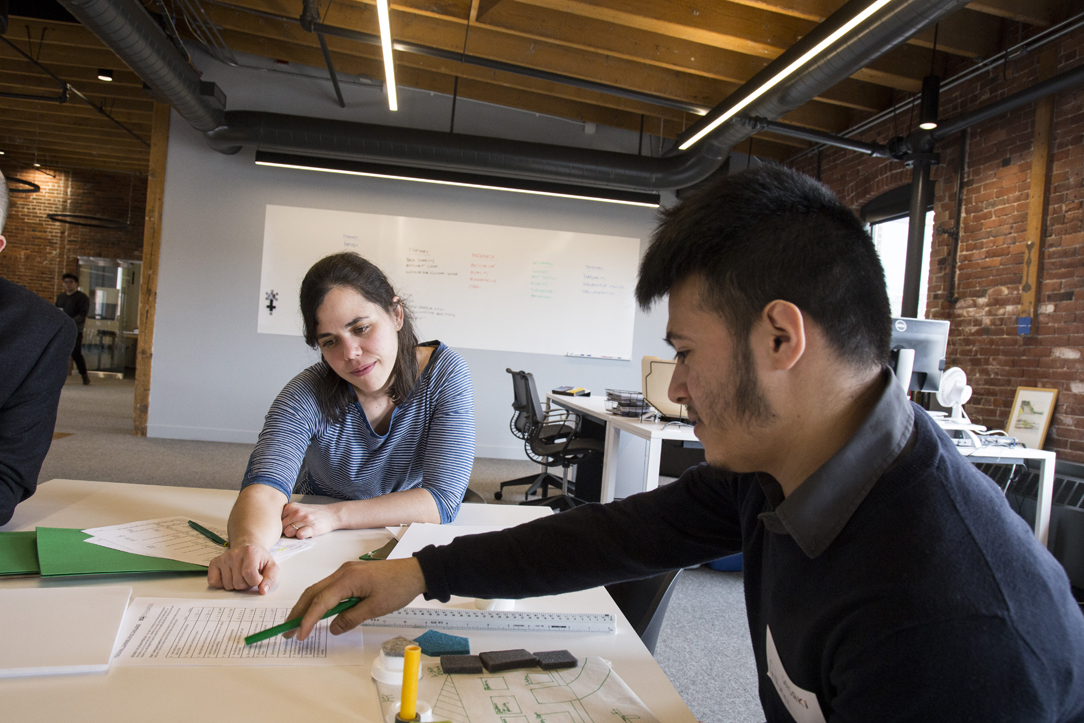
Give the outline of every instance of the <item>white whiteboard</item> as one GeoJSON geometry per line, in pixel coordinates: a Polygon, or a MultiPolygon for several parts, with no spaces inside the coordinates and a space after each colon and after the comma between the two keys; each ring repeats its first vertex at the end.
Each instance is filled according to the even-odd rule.
{"type": "Polygon", "coordinates": [[[302,324],[298,301],[300,282],[311,265],[324,256],[345,250],[355,251],[381,268],[415,313],[419,339],[439,339],[452,346],[490,350],[631,359],[635,305],[633,293],[640,247],[640,240],[635,238],[271,205],[266,209],[258,324],[258,333],[301,335],[302,324]]]}

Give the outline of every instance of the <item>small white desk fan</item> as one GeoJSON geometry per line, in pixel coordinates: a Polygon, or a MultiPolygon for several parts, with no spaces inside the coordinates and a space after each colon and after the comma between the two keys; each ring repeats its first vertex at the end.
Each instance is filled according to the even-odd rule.
{"type": "Polygon", "coordinates": [[[936,396],[938,403],[945,407],[951,407],[951,414],[950,419],[957,422],[970,423],[968,416],[963,410],[963,405],[971,398],[973,390],[967,383],[967,378],[965,373],[962,369],[953,367],[943,373],[936,396]]]}

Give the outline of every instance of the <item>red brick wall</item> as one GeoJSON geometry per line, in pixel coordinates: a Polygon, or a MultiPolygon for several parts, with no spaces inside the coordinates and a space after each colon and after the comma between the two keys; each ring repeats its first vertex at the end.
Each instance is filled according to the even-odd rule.
{"type": "Polygon", "coordinates": [[[0,276],[22,285],[52,301],[62,289],[61,278],[64,273],[77,273],[79,256],[141,260],[147,180],[146,175],[79,170],[47,169],[51,176],[37,170],[0,163],[0,168],[6,177],[17,177],[39,184],[42,191],[35,193],[11,193],[8,217],[3,229],[8,245],[0,255],[0,276]],[[66,213],[98,216],[130,222],[129,228],[122,230],[90,228],[56,222],[46,218],[49,213],[66,213]]]}
{"type": "MultiPolygon", "coordinates": [[[[955,305],[947,299],[952,236],[937,232],[932,243],[927,316],[952,322],[946,364],[964,368],[975,394],[966,408],[973,422],[1004,430],[1018,386],[1057,388],[1059,392],[1053,422],[1044,447],[1071,461],[1084,461],[1084,258],[1084,85],[1056,95],[1049,193],[1040,270],[1039,311],[1034,334],[1022,337],[1015,332],[1020,301],[1036,107],[1034,103],[971,127],[965,177],[955,305]]],[[[899,162],[874,159],[844,150],[826,149],[822,154],[821,178],[854,210],[885,191],[911,182],[911,171],[899,162]]],[[[1002,67],[941,93],[941,118],[950,118],[978,109],[1037,82],[1040,52],[1032,52],[1010,66],[1005,80],[1002,67]]],[[[937,181],[934,216],[937,229],[953,229],[959,143],[956,136],[940,144],[941,162],[931,173],[937,181]]],[[[1056,48],[1058,74],[1076,67],[1084,60],[1084,31],[1079,30],[1048,47],[1056,48]]],[[[894,135],[891,119],[861,135],[864,140],[885,142],[894,135]]],[[[799,159],[794,167],[815,176],[816,156],[799,159]]],[[[898,120],[900,134],[909,132],[907,114],[898,120]]]]}

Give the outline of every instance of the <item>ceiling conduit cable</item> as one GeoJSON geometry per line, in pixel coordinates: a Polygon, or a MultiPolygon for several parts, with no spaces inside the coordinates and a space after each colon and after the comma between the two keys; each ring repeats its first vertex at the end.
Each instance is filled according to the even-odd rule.
{"type": "MultiPolygon", "coordinates": [[[[264,149],[431,168],[439,168],[519,178],[638,190],[660,190],[687,187],[702,180],[721,167],[730,149],[754,133],[743,123],[727,121],[687,151],[660,158],[532,143],[253,111],[226,111],[214,106],[196,70],[186,62],[142,7],[129,0],[60,0],[81,22],[118,53],[149,86],[166,98],[190,124],[205,133],[212,148],[224,153],[235,153],[248,144],[264,149]]],[[[895,0],[781,83],[746,107],[745,112],[773,120],[819,95],[925,27],[965,4],[968,0],[895,0]]],[[[765,73],[784,67],[824,34],[819,27],[730,96],[739,99],[755,91],[765,73]]],[[[824,23],[830,29],[856,15],[855,8],[866,8],[869,0],[852,0],[824,23]]]]}

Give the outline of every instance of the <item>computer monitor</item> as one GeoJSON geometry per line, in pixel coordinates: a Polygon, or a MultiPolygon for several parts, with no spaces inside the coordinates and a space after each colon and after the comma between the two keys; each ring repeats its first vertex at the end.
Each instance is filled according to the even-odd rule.
{"type": "Polygon", "coordinates": [[[645,356],[642,360],[642,386],[644,399],[661,414],[665,421],[688,421],[687,407],[671,402],[668,396],[669,387],[676,363],[674,359],[667,359],[651,356],[645,356]]]}
{"type": "Polygon", "coordinates": [[[891,347],[892,354],[891,363],[899,375],[898,359],[900,349],[909,349],[914,351],[914,359],[908,386],[908,391],[937,392],[945,366],[945,359],[950,325],[949,321],[905,318],[894,318],[892,322],[891,347]]]}

